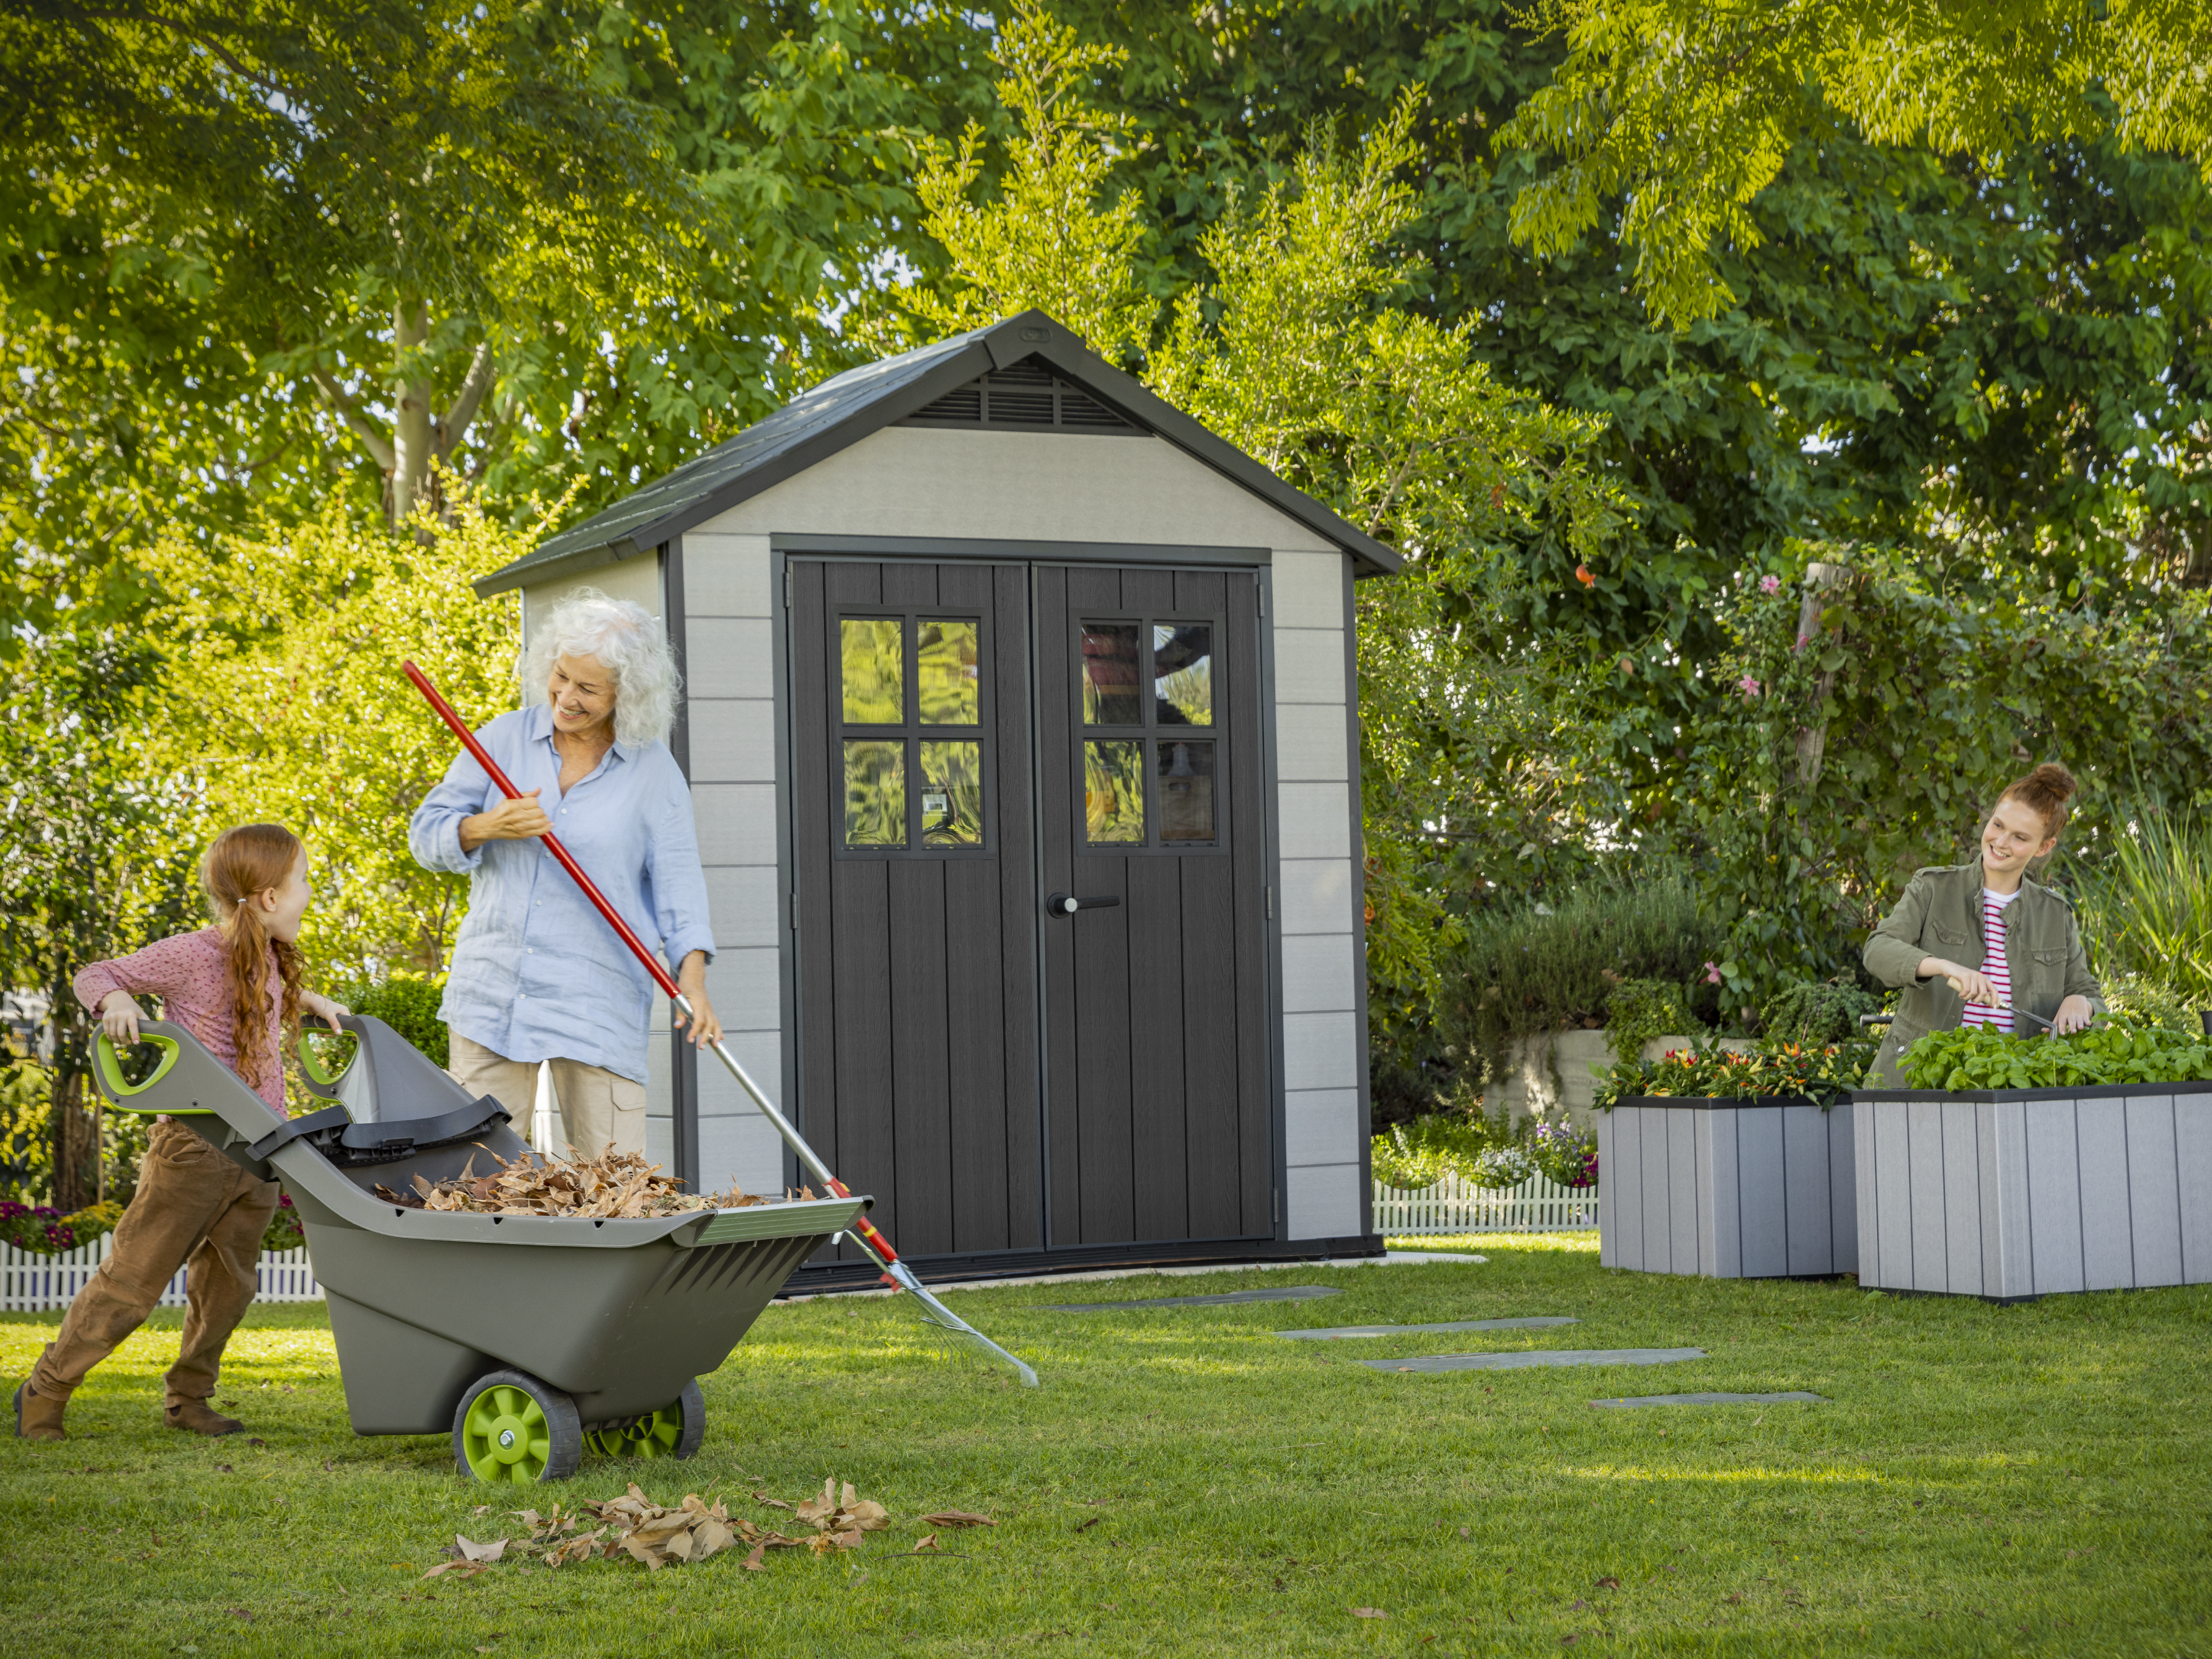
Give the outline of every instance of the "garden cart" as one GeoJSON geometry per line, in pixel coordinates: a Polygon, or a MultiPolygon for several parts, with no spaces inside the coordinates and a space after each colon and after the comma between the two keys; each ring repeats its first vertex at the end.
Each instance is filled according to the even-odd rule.
{"type": "Polygon", "coordinates": [[[696,1210],[647,1218],[599,1218],[434,1211],[389,1201],[374,1190],[408,1191],[417,1174],[431,1183],[535,1155],[509,1126],[509,1109],[489,1095],[474,1099],[383,1021],[349,1015],[341,1022],[356,1050],[337,1074],[323,1072],[305,1039],[301,1052],[313,1091],[337,1103],[300,1119],[283,1119],[179,1025],[148,1021],[141,1036],[161,1051],[149,1076],[132,1084],[104,1035],[96,1045],[95,1077],[105,1097],[120,1109],[170,1115],[258,1176],[281,1179],[303,1222],[315,1273],[327,1297],[351,1425],[362,1435],[450,1434],[460,1468],[484,1480],[520,1483],[571,1475],[586,1446],[608,1455],[690,1455],[702,1442],[706,1414],[696,1378],[719,1367],[797,1265],[856,1219],[869,1200],[850,1195],[696,1210]]]}

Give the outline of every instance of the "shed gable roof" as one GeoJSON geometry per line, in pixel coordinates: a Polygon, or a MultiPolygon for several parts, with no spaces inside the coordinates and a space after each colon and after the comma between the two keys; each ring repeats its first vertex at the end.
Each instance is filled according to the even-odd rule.
{"type": "Polygon", "coordinates": [[[915,416],[969,383],[1035,357],[1120,421],[1052,423],[1100,434],[1121,420],[1170,442],[1352,556],[1361,574],[1395,572],[1401,557],[1091,352],[1074,334],[1042,311],[1031,310],[978,330],[848,371],[802,394],[759,422],[473,584],[481,597],[641,555],[839,452],[886,425],[915,416]]]}

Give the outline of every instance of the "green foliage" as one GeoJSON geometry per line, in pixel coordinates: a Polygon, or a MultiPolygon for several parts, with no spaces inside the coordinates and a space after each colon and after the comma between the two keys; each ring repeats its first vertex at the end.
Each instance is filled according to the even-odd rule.
{"type": "Polygon", "coordinates": [[[1636,1059],[1647,1042],[1666,1036],[1686,1036],[1692,1033],[1693,1017],[1686,1011],[1688,1000],[1680,983],[1644,978],[1624,978],[1612,990],[1605,1017],[1609,1044],[1619,1059],[1626,1062],[1636,1059]]]}
{"type": "Polygon", "coordinates": [[[2125,822],[2113,823],[2106,840],[2110,852],[2095,878],[2083,884],[2080,908],[2082,927],[2100,967],[2131,975],[2147,989],[2154,986],[2197,1008],[2212,1007],[2212,819],[2198,812],[2171,813],[2151,809],[2127,815],[2125,822]]]}
{"type": "Polygon", "coordinates": [[[281,1194],[277,1207],[264,1231],[260,1248],[263,1251],[285,1251],[302,1247],[306,1243],[304,1226],[289,1194],[281,1194]]]}
{"type": "Polygon", "coordinates": [[[1796,1097],[1828,1105],[1857,1084],[1878,1046],[1869,1041],[1819,1046],[1765,1041],[1747,1053],[1719,1048],[1674,1051],[1654,1061],[1632,1060],[1600,1070],[1593,1102],[1596,1109],[1609,1111],[1622,1100],[1638,1097],[1745,1098],[1796,1097]]]}
{"type": "Polygon", "coordinates": [[[1718,941],[1688,884],[1673,874],[1645,880],[1591,884],[1552,906],[1498,912],[1473,921],[1437,1003],[1439,1024],[1472,1054],[1495,1057],[1512,1038],[1602,1023],[1613,996],[1628,980],[1655,981],[1670,991],[1678,1011],[1692,1013],[1695,985],[1718,941]]]}
{"type": "Polygon", "coordinates": [[[1617,212],[1619,238],[1636,251],[1635,281],[1654,311],[1684,323],[1723,313],[1735,298],[1714,270],[1713,246],[1757,247],[1760,232],[1748,205],[1780,172],[1795,141],[1814,125],[1808,88],[1879,144],[1918,144],[1995,162],[2034,143],[2112,133],[2127,149],[2181,150],[2212,163],[2212,110],[2201,94],[2174,96],[2176,86],[2201,84],[2212,66],[2196,9],[2122,3],[2087,13],[2072,0],[2024,0],[2001,7],[1904,7],[1891,0],[1808,1],[1749,9],[1719,8],[1677,0],[1601,5],[1595,0],[1544,0],[1534,17],[1564,35],[1569,52],[1551,85],[1530,98],[1499,134],[1500,143],[1555,155],[1559,163],[1527,185],[1515,206],[1514,230],[1545,252],[1566,252],[1617,212]]]}
{"type": "Polygon", "coordinates": [[[1522,1143],[1527,1154],[1539,1173],[1562,1188],[1582,1188],[1597,1187],[1599,1173],[1596,1139],[1594,1132],[1560,1123],[1535,1123],[1522,1143]]]}
{"type": "Polygon", "coordinates": [[[1476,1178],[1480,1163],[1486,1156],[1516,1147],[1516,1137],[1504,1109],[1487,1115],[1479,1109],[1425,1115],[1372,1138],[1370,1164],[1374,1179],[1393,1187],[1412,1190],[1431,1185],[1449,1173],[1476,1178]]]}
{"type": "Polygon", "coordinates": [[[2157,1027],[2115,1022],[2062,1038],[2040,1034],[2025,1038],[1988,1027],[1969,1026],[1925,1034],[1899,1055],[1899,1067],[1908,1087],[1948,1091],[2067,1088],[2212,1079],[2212,1041],[2157,1027]]]}
{"type": "MultiPolygon", "coordinates": [[[[438,1017],[445,981],[445,975],[424,975],[398,969],[381,980],[346,981],[335,987],[329,994],[354,1013],[382,1020],[442,1069],[450,1064],[449,1030],[438,1017]]],[[[317,1037],[318,1057],[327,1071],[335,1071],[349,1059],[356,1042],[351,1037],[317,1037]]]]}
{"type": "Polygon", "coordinates": [[[2112,843],[2116,800],[2142,796],[2187,803],[2212,779],[2212,596],[2200,591],[2157,595],[2086,583],[2077,597],[2031,589],[1977,604],[1908,564],[1866,550],[1844,585],[1817,589],[1816,628],[1800,637],[1801,598],[1785,585],[1744,582],[1721,607],[1732,647],[1698,668],[1707,695],[1684,736],[1689,775],[1679,787],[1654,786],[1637,797],[1640,812],[1703,868],[1705,913],[1729,931],[1722,969],[1730,1008],[1752,1008],[1804,978],[1826,979],[1856,969],[1858,946],[1914,867],[1965,858],[1988,805],[2039,756],[2064,757],[2086,785],[2061,857],[2098,860],[2112,843]]]}
{"type": "Polygon", "coordinates": [[[1761,1013],[1761,1034],[1771,1041],[1804,1045],[1851,1044],[1863,1040],[1865,1033],[1859,1023],[1861,1015],[1881,1012],[1882,1000],[1846,975],[1822,982],[1799,981],[1788,985],[1766,1004],[1761,1013]]]}
{"type": "Polygon", "coordinates": [[[2100,984],[2106,1003],[2113,1014],[2136,1024],[2158,1027],[2191,1036],[2204,1032],[2198,1007],[2158,981],[2126,973],[2103,978],[2100,984]]]}

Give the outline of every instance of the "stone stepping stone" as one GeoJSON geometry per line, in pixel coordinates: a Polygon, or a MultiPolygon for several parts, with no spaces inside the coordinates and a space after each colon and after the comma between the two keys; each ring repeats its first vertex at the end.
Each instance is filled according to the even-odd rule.
{"type": "Polygon", "coordinates": [[[1680,1362],[1707,1357],[1705,1351],[1693,1348],[1670,1349],[1562,1350],[1436,1355],[1403,1359],[1384,1359],[1358,1362],[1369,1368],[1386,1371],[1437,1372],[1471,1370],[1494,1370],[1565,1365],[1652,1364],[1680,1362]]]}
{"type": "Polygon", "coordinates": [[[1720,1393],[1691,1393],[1600,1400],[1589,1402],[1593,1407],[1615,1408],[1684,1405],[1705,1405],[1794,1401],[1827,1403],[1827,1397],[1802,1391],[1765,1394],[1720,1393]]]}
{"type": "Polygon", "coordinates": [[[1291,1340],[1332,1340],[1405,1334],[1566,1326],[1580,1322],[1576,1317],[1544,1316],[1411,1325],[1376,1325],[1277,1331],[1273,1334],[1291,1340]]]}
{"type": "Polygon", "coordinates": [[[1340,1288],[1307,1285],[1252,1290],[1220,1294],[1188,1297],[1151,1298],[1077,1304],[1039,1304],[1044,1311],[1093,1312],[1175,1307],[1224,1305],[1253,1303],[1311,1300],[1341,1294],[1340,1288]]]}

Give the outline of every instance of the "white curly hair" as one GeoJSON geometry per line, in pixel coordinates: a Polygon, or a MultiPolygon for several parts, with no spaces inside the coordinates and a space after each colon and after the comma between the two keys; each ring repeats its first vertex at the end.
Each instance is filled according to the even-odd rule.
{"type": "Polygon", "coordinates": [[[673,724],[681,679],[665,631],[658,620],[634,602],[613,599],[596,588],[582,587],[568,593],[536,629],[519,667],[520,692],[526,708],[535,699],[550,700],[550,678],[556,658],[592,656],[611,672],[616,690],[615,738],[627,746],[641,746],[665,740],[673,724]]]}

